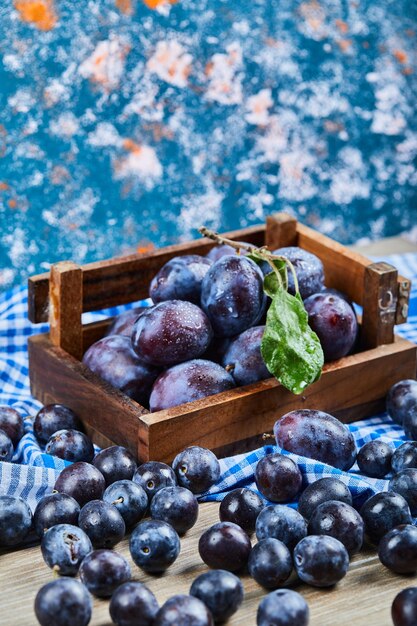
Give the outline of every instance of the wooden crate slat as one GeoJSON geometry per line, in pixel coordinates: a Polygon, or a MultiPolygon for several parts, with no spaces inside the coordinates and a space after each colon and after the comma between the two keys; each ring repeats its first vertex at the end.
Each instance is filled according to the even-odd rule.
{"type": "Polygon", "coordinates": [[[76,358],[81,359],[83,354],[82,317],[83,281],[81,268],[74,263],[65,261],[52,266],[49,287],[49,298],[50,304],[49,311],[50,333],[52,343],[58,346],[76,358]]]}
{"type": "Polygon", "coordinates": [[[364,349],[376,347],[383,344],[392,343],[394,336],[394,327],[396,316],[398,293],[398,272],[393,266],[386,263],[375,263],[368,266],[365,270],[364,297],[362,322],[361,343],[364,349]]]}
{"type": "MultiPolygon", "coordinates": [[[[148,297],[149,283],[161,266],[174,256],[184,254],[205,254],[216,244],[205,237],[194,241],[170,246],[147,253],[115,258],[83,265],[83,312],[94,311],[135,301],[148,297]]],[[[48,322],[49,312],[49,282],[50,272],[28,278],[28,312],[29,320],[34,323],[48,322]]],[[[229,238],[245,240],[258,246],[264,245],[265,224],[224,234],[229,238]]]]}

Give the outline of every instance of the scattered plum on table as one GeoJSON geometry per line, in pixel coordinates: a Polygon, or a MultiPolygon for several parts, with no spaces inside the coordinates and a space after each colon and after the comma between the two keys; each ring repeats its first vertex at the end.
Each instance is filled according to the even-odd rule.
{"type": "Polygon", "coordinates": [[[114,445],[106,448],[97,453],[91,463],[103,474],[107,486],[117,481],[124,480],[131,480],[137,467],[137,463],[133,454],[126,447],[114,445]]]}
{"type": "Polygon", "coordinates": [[[72,409],[61,404],[49,404],[42,407],[37,414],[33,423],[33,428],[35,436],[40,443],[46,444],[52,435],[59,430],[66,429],[73,429],[84,432],[84,428],[79,418],[72,409]]]}
{"type": "Polygon", "coordinates": [[[153,574],[159,574],[165,571],[175,561],[179,554],[181,545],[177,531],[171,525],[164,521],[151,519],[140,522],[134,529],[130,538],[129,547],[131,556],[136,565],[146,572],[153,574]]]}
{"type": "Polygon", "coordinates": [[[41,626],[87,626],[91,620],[92,612],[92,599],[85,586],[77,580],[63,577],[52,581],[43,586],[38,592],[35,599],[34,608],[37,620],[41,626]]]}
{"type": "Polygon", "coordinates": [[[200,599],[207,606],[213,617],[215,623],[222,623],[226,621],[237,611],[243,600],[244,593],[242,584],[239,578],[234,574],[228,571],[220,569],[216,569],[200,574],[193,582],[190,589],[190,595],[200,599]]]}
{"type": "Polygon", "coordinates": [[[370,497],[362,506],[360,510],[360,514],[364,522],[365,533],[369,541],[377,545],[383,536],[388,532],[397,526],[404,524],[411,524],[412,520],[409,505],[403,496],[393,491],[377,493],[370,497]]]}
{"type": "Polygon", "coordinates": [[[115,506],[123,518],[127,528],[132,527],[143,519],[148,507],[148,497],[146,492],[142,486],[130,480],[125,479],[111,483],[106,489],[103,495],[103,500],[115,506]]]}
{"type": "Polygon", "coordinates": [[[417,381],[412,379],[405,379],[397,382],[389,389],[386,399],[386,409],[388,414],[397,424],[402,425],[405,417],[408,413],[410,408],[417,405],[417,381]]]}
{"type": "Polygon", "coordinates": [[[0,406],[0,429],[6,433],[11,440],[14,447],[16,447],[18,443],[24,434],[24,421],[19,412],[12,408],[7,406],[0,406]]]}
{"type": "Polygon", "coordinates": [[[51,436],[45,447],[45,452],[71,462],[81,461],[90,462],[94,456],[94,447],[90,438],[82,432],[72,429],[64,429],[56,432],[51,436]]]}
{"type": "Polygon", "coordinates": [[[300,541],[295,548],[293,557],[295,568],[300,579],[304,582],[313,586],[320,587],[327,587],[335,585],[338,582],[346,575],[349,565],[349,558],[348,553],[345,547],[340,541],[333,537],[325,535],[309,535],[300,541]]]}
{"type": "Polygon", "coordinates": [[[302,409],[289,412],[275,423],[274,432],[278,446],[290,452],[317,460],[345,471],[351,468],[356,458],[356,448],[353,436],[347,427],[330,414],[317,410],[302,409]]]}
{"type": "Polygon", "coordinates": [[[352,496],[348,487],[339,479],[332,477],[324,477],[315,481],[307,486],[300,496],[298,503],[298,512],[308,520],[310,519],[315,509],[321,504],[330,500],[344,502],[349,505],[352,505],[352,496]]]}
{"type": "Polygon", "coordinates": [[[131,577],[131,569],[127,560],[119,553],[115,551],[107,549],[99,549],[91,552],[82,560],[79,571],[81,581],[93,595],[100,598],[104,598],[112,596],[113,592],[122,584],[129,581],[131,577]]]}
{"type": "Polygon", "coordinates": [[[179,484],[197,494],[202,493],[209,489],[218,479],[220,475],[220,465],[216,456],[211,450],[198,446],[189,446],[179,453],[174,459],[172,466],[179,484]]]}
{"type": "Polygon", "coordinates": [[[71,524],[58,524],[46,530],[42,538],[41,545],[41,550],[44,561],[48,566],[59,574],[65,576],[75,576],[83,559],[93,550],[92,542],[83,529],[71,524]]]}
{"type": "Polygon", "coordinates": [[[237,572],[243,569],[247,564],[251,548],[251,543],[249,537],[242,528],[236,524],[229,522],[220,522],[211,526],[201,535],[198,546],[199,553],[203,561],[210,567],[214,569],[224,569],[233,572],[237,572]]]}

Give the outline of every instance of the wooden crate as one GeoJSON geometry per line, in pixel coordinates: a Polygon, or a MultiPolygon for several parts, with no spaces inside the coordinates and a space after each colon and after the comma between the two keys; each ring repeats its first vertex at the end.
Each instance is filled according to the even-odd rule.
{"type": "Polygon", "coordinates": [[[295,396],[272,378],[172,408],[152,413],[99,378],[80,362],[83,352],[103,335],[112,319],[83,326],[81,318],[82,313],[147,298],[150,281],[162,265],[175,256],[183,254],[206,254],[215,244],[206,238],[160,249],[153,252],[112,259],[79,267],[69,262],[57,263],[50,272],[29,279],[29,319],[35,323],[50,321],[50,333],[29,338],[29,363],[32,394],[43,403],[59,402],[71,407],[82,419],[88,432],[99,445],[119,444],[129,447],[141,461],[154,460],[171,461],[177,452],[189,445],[197,444],[213,449],[219,456],[244,451],[262,444],[262,433],[271,432],[275,420],[288,411],[300,408],[319,409],[330,412],[346,422],[356,421],[382,409],[387,389],[398,380],[416,377],[417,346],[393,334],[395,325],[406,321],[411,281],[399,276],[395,268],[385,263],[375,263],[305,226],[286,214],[278,214],[267,218],[267,223],[227,234],[229,238],[275,249],[282,246],[297,245],[317,255],[324,264],[326,285],[343,291],[363,308],[360,352],[325,365],[321,379],[309,387],[302,396],[295,396]]]}

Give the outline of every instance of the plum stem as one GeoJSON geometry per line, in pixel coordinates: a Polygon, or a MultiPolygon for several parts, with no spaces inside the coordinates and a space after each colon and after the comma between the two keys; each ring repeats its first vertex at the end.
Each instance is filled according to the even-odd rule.
{"type": "Polygon", "coordinates": [[[257,247],[251,244],[247,244],[240,242],[236,242],[221,235],[211,230],[204,226],[199,228],[199,232],[204,236],[222,245],[228,245],[238,251],[244,250],[255,256],[261,260],[267,262],[275,273],[276,274],[279,285],[287,290],[288,286],[288,280],[285,285],[282,277],[278,269],[272,261],[276,260],[284,261],[289,267],[293,277],[295,290],[296,294],[299,294],[298,280],[294,266],[290,260],[281,255],[275,255],[268,250],[265,246],[257,247]]]}

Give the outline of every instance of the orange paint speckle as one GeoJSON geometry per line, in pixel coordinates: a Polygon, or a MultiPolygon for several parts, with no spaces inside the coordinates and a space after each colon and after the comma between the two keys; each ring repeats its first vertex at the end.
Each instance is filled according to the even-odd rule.
{"type": "Polygon", "coordinates": [[[155,248],[154,244],[150,243],[146,244],[147,243],[141,243],[143,244],[139,244],[136,249],[136,252],[140,254],[144,254],[153,251],[155,248]]]}
{"type": "Polygon", "coordinates": [[[404,75],[409,75],[413,74],[413,69],[410,67],[406,67],[401,70],[404,75]]]}
{"type": "Polygon", "coordinates": [[[124,149],[134,154],[139,154],[141,150],[141,147],[135,142],[131,139],[127,138],[123,140],[122,145],[124,149]]]}
{"type": "Polygon", "coordinates": [[[170,5],[176,4],[177,0],[143,0],[144,4],[149,8],[153,10],[157,9],[160,5],[167,4],[172,4],[170,5]]]}
{"type": "Polygon", "coordinates": [[[393,54],[396,59],[399,63],[403,64],[407,63],[408,58],[406,53],[404,51],[400,50],[394,50],[393,54]]]}
{"type": "Polygon", "coordinates": [[[0,191],[5,191],[9,189],[9,185],[5,182],[0,182],[0,191]]]}
{"type": "Polygon", "coordinates": [[[12,198],[13,199],[9,199],[8,204],[8,206],[12,209],[18,208],[17,207],[17,202],[16,200],[12,198]]]}
{"type": "Polygon", "coordinates": [[[353,42],[349,39],[344,39],[346,40],[341,40],[337,41],[337,43],[340,49],[343,53],[346,53],[351,47],[353,42]]]}
{"type": "Polygon", "coordinates": [[[57,19],[53,4],[53,0],[15,0],[14,5],[16,10],[19,12],[21,20],[28,23],[31,23],[40,30],[47,31],[51,30],[56,25],[57,19]]]}
{"type": "Polygon", "coordinates": [[[347,23],[340,19],[336,19],[338,20],[335,20],[336,27],[338,28],[340,32],[345,34],[349,31],[349,27],[347,23]]]}
{"type": "Polygon", "coordinates": [[[132,0],[117,0],[115,1],[116,9],[117,7],[120,11],[120,12],[126,15],[131,15],[133,12],[132,0]]]}

